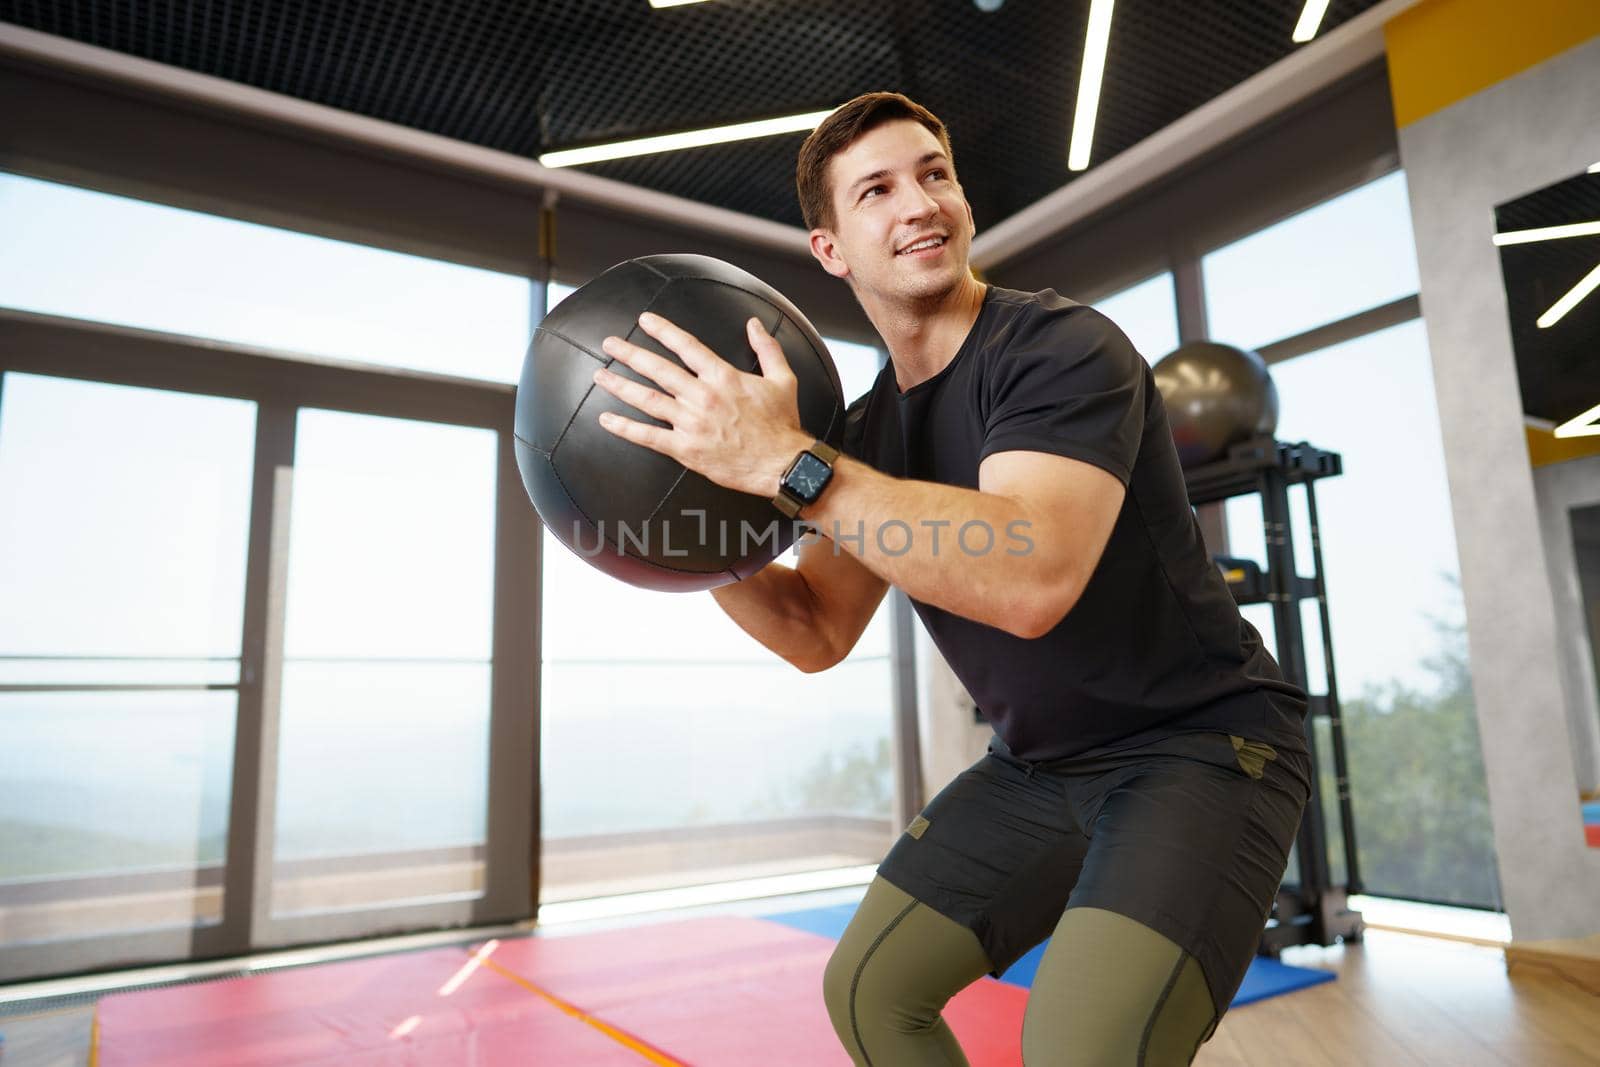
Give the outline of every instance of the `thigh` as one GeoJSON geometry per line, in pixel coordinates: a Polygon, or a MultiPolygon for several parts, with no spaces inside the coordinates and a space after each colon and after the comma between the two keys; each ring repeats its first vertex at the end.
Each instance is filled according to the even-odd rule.
{"type": "Polygon", "coordinates": [[[975,934],[998,975],[1051,933],[1065,906],[1082,868],[1090,844],[1073,817],[1063,781],[991,753],[946,786],[904,832],[880,866],[878,875],[975,934]]]}
{"type": "Polygon", "coordinates": [[[1189,1064],[1216,1019],[1212,998],[1198,961],[1169,938],[1124,916],[1097,908],[1073,907],[1064,914],[1041,961],[1031,991],[1023,1028],[1023,1061],[1030,1067],[1178,1067],[1189,1064]]]}
{"type": "Polygon", "coordinates": [[[1162,934],[1200,962],[1219,1017],[1228,1005],[1256,951],[1284,871],[1306,798],[1296,754],[1268,760],[1257,778],[1239,763],[1226,735],[1195,735],[1191,758],[1167,755],[1130,763],[1113,774],[1103,775],[1075,795],[1081,818],[1090,822],[1091,846],[1068,907],[1092,907],[1117,912],[1162,934]]]}

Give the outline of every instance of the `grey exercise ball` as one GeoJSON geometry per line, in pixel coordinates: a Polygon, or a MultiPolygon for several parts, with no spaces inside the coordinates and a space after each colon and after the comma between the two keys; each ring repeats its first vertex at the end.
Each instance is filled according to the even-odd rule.
{"type": "Polygon", "coordinates": [[[841,443],[845,409],[839,377],[822,339],[798,309],[778,291],[734,265],[701,254],[643,256],[614,266],[562,300],[538,326],[524,364],[515,404],[515,456],[527,492],[548,531],[592,566],[632,585],[660,591],[700,591],[748,577],[788,549],[797,536],[793,524],[766,498],[723,488],[664,455],[611,434],[596,421],[602,411],[616,412],[649,425],[666,425],[629,406],[592,382],[594,370],[604,364],[622,376],[660,388],[602,352],[604,337],[617,335],[682,365],[681,360],[639,328],[637,318],[646,309],[673,321],[742,371],[760,373],[758,359],[747,338],[746,321],[755,316],[781,346],[798,383],[799,418],[806,432],[837,447],[841,443]]]}
{"type": "Polygon", "coordinates": [[[1153,373],[1165,405],[1181,465],[1189,468],[1222,458],[1231,446],[1254,437],[1271,436],[1276,430],[1279,410],[1277,392],[1265,362],[1257,353],[1207,340],[1186,343],[1153,365],[1153,373]]]}

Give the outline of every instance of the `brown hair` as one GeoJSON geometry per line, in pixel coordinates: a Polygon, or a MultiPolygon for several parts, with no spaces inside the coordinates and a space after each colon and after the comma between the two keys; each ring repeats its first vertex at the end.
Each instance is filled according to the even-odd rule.
{"type": "Polygon", "coordinates": [[[828,170],[831,158],[846,149],[864,134],[891,121],[906,119],[918,122],[935,136],[947,158],[953,159],[948,133],[942,121],[927,109],[900,93],[874,92],[858,96],[842,105],[819,124],[807,138],[799,152],[796,174],[797,194],[806,228],[832,228],[835,222],[828,170]]]}

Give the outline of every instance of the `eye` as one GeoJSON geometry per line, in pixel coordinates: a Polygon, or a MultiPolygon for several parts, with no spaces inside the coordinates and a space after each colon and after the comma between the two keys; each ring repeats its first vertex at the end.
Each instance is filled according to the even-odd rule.
{"type": "Polygon", "coordinates": [[[886,191],[885,186],[880,184],[871,187],[864,191],[861,198],[865,199],[870,197],[874,194],[886,191]]]}
{"type": "Polygon", "coordinates": [[[931,179],[946,180],[947,176],[946,171],[941,168],[936,168],[929,171],[925,176],[926,179],[931,179]]]}

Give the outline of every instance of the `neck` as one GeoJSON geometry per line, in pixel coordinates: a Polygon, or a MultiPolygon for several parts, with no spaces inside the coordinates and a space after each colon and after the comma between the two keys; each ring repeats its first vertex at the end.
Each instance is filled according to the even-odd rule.
{"type": "Polygon", "coordinates": [[[938,374],[954,359],[980,312],[987,286],[968,275],[948,292],[921,302],[886,304],[865,308],[869,318],[887,345],[899,389],[903,392],[938,374]]]}

